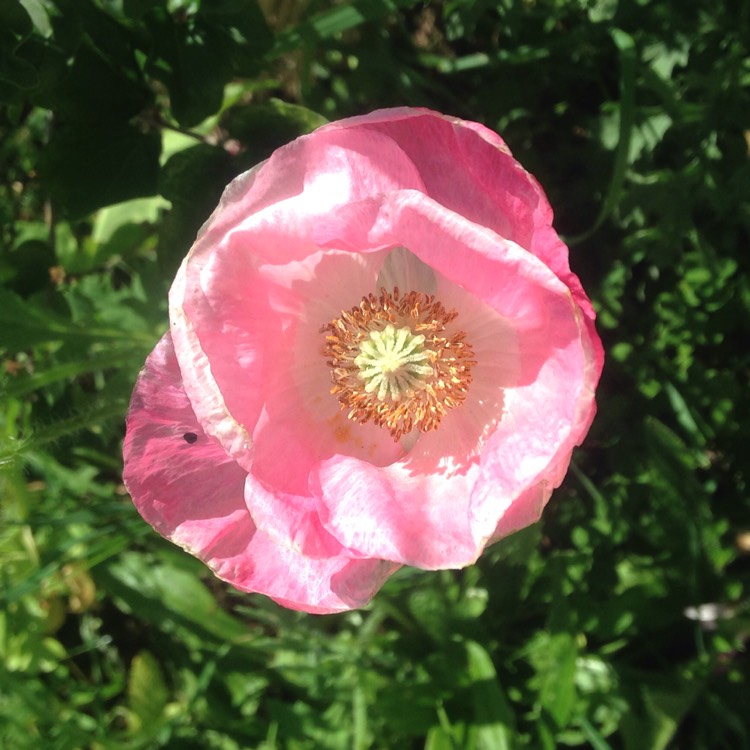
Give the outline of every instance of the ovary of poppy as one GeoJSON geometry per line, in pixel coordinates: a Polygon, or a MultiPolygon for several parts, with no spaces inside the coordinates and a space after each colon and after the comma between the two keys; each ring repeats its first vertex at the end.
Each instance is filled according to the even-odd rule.
{"type": "Polygon", "coordinates": [[[483,126],[420,109],[399,108],[335,122],[278,150],[265,162],[233,180],[184,261],[170,290],[170,329],[147,360],[136,385],[127,421],[124,480],[140,513],[160,533],[206,562],[216,575],[244,591],[263,593],[286,607],[318,614],[362,607],[401,564],[428,569],[457,568],[473,563],[489,543],[536,521],[592,422],[603,354],[590,302],[568,264],[568,251],[551,226],[553,213],[538,183],[515,161],[501,138],[483,126]]]}

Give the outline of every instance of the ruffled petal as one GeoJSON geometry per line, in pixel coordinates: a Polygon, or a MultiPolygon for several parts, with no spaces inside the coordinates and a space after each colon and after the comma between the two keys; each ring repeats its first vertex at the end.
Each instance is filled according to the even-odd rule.
{"type": "Polygon", "coordinates": [[[130,405],[124,449],[124,481],[139,512],[159,533],[181,545],[208,563],[219,576],[232,580],[243,580],[252,573],[252,561],[247,560],[244,553],[253,536],[255,529],[243,502],[243,489],[246,473],[226,453],[218,442],[207,435],[199,425],[182,386],[182,377],[175,357],[170,335],[166,333],[148,358],[138,380],[130,405]]]}
{"type": "MultiPolygon", "coordinates": [[[[348,547],[364,555],[383,557],[425,568],[460,567],[474,561],[514,502],[544,478],[552,486],[551,475],[559,450],[570,449],[578,402],[584,389],[586,361],[580,322],[583,318],[570,293],[550,269],[511,242],[448,211],[422,194],[406,191],[386,199],[368,238],[369,242],[401,244],[433,269],[445,296],[461,308],[461,299],[470,296],[492,312],[485,313],[493,322],[488,329],[498,349],[509,349],[505,367],[487,341],[479,341],[479,353],[489,358],[484,371],[478,355],[476,393],[472,384],[463,420],[460,405],[445,417],[435,435],[420,435],[411,451],[397,464],[380,468],[349,457],[335,457],[322,461],[318,475],[322,520],[329,530],[348,547]],[[482,413],[480,400],[493,400],[476,424],[487,431],[464,438],[461,428],[474,429],[474,419],[482,413]],[[454,451],[451,441],[482,444],[479,452],[454,451]]],[[[480,315],[469,308],[467,321],[480,315]]]]}
{"type": "Polygon", "coordinates": [[[509,412],[514,418],[500,424],[483,453],[481,476],[474,491],[471,503],[474,529],[487,536],[488,543],[514,532],[538,520],[554,489],[560,485],[567,471],[574,447],[580,444],[588,431],[596,410],[594,391],[602,369],[603,357],[600,342],[590,339],[590,321],[576,310],[574,318],[579,327],[579,338],[560,350],[543,365],[533,386],[523,386],[508,394],[509,412]],[[522,486],[527,487],[498,517],[496,501],[498,489],[522,486]],[[547,446],[547,452],[540,451],[540,446],[547,446]]]}
{"type": "Polygon", "coordinates": [[[320,500],[319,513],[323,524],[350,549],[368,556],[374,553],[387,559],[425,569],[437,569],[462,567],[475,561],[480,551],[478,539],[474,538],[468,508],[468,498],[479,471],[477,464],[468,464],[462,472],[438,471],[423,473],[412,471],[408,463],[402,462],[381,468],[347,456],[335,456],[321,462],[317,470],[317,490],[320,500]]]}
{"type": "MultiPolygon", "coordinates": [[[[308,476],[313,464],[323,456],[346,452],[379,465],[393,462],[404,452],[390,440],[384,440],[382,431],[371,425],[362,429],[348,420],[330,390],[332,385],[330,369],[323,351],[325,337],[322,327],[356,304],[373,289],[383,254],[375,252],[366,255],[337,251],[316,251],[299,260],[263,263],[240,274],[233,273],[234,265],[221,254],[215,255],[209,266],[212,273],[206,292],[215,316],[215,325],[233,328],[254,325],[263,355],[262,380],[255,395],[262,399],[263,406],[252,433],[252,460],[247,468],[261,481],[283,492],[301,495],[308,495],[308,476]]],[[[252,382],[253,373],[244,374],[242,348],[235,351],[235,390],[243,391],[245,382],[252,382]]]]}
{"type": "Polygon", "coordinates": [[[301,555],[295,550],[278,546],[268,535],[258,533],[248,551],[259,564],[249,585],[237,585],[240,589],[265,594],[284,607],[314,614],[328,614],[364,607],[385,582],[400,566],[392,562],[374,559],[354,559],[343,553],[336,556],[318,558],[301,555]]]}
{"type": "Polygon", "coordinates": [[[263,593],[287,607],[313,613],[337,612],[364,606],[398,565],[378,560],[358,559],[334,541],[317,556],[303,555],[295,544],[279,544],[276,538],[257,529],[245,504],[246,483],[254,481],[199,424],[182,384],[182,377],[169,334],[164,336],[148,359],[137,383],[128,416],[124,453],[124,480],[140,513],[157,531],[204,561],[218,577],[245,591],[263,593]]]}
{"type": "Polygon", "coordinates": [[[517,162],[501,137],[483,125],[444,115],[427,109],[409,108],[397,108],[374,111],[370,114],[326,125],[324,129],[358,129],[378,132],[394,140],[418,171],[424,183],[424,193],[449,209],[480,225],[487,227],[531,252],[548,266],[569,289],[586,316],[593,320],[593,310],[578,278],[569,268],[568,250],[552,227],[553,212],[544,192],[536,179],[517,162]]]}
{"type": "MultiPolygon", "coordinates": [[[[302,261],[317,250],[316,235],[345,244],[349,225],[356,223],[359,201],[405,187],[422,189],[420,176],[400,149],[388,138],[375,132],[346,131],[303,137],[276,152],[268,161],[236,179],[226,190],[219,208],[209,219],[181,267],[170,291],[171,332],[185,379],[185,388],[201,423],[246,470],[252,465],[252,432],[261,413],[264,360],[262,341],[265,322],[245,286],[245,277],[263,262],[279,264],[302,261]],[[228,292],[228,299],[235,303],[231,317],[226,316],[228,304],[219,292],[228,292]],[[235,385],[241,377],[245,387],[235,385]]],[[[363,203],[363,220],[366,224],[371,211],[363,203]]]]}

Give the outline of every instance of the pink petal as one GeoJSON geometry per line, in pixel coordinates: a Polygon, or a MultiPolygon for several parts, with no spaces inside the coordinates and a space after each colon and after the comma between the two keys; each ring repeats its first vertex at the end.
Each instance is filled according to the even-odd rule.
{"type": "MultiPolygon", "coordinates": [[[[409,161],[391,139],[374,132],[340,131],[300,139],[274,153],[270,160],[232,182],[182,265],[170,292],[171,331],[185,380],[185,388],[201,423],[245,469],[251,468],[251,434],[262,409],[263,325],[252,299],[244,295],[231,320],[223,316],[227,306],[215,308],[217,283],[233,288],[232,299],[236,302],[244,280],[263,259],[276,264],[302,260],[318,250],[311,238],[322,231],[330,240],[357,218],[357,201],[401,187],[422,188],[421,179],[409,161]],[[211,260],[223,259],[217,275],[211,260]],[[238,389],[234,385],[242,377],[246,388],[238,389]]],[[[371,212],[365,209],[365,223],[371,212]]]]}
{"type": "Polygon", "coordinates": [[[207,436],[199,426],[182,387],[182,381],[169,334],[165,334],[148,358],[139,378],[129,409],[124,447],[124,481],[141,515],[161,534],[175,540],[211,563],[218,576],[231,577],[248,575],[252,567],[242,554],[253,535],[254,528],[243,502],[243,488],[246,474],[224,451],[217,441],[207,436]],[[237,542],[226,546],[227,538],[237,542]]]}
{"type": "Polygon", "coordinates": [[[309,558],[290,546],[279,545],[273,538],[257,529],[245,505],[246,472],[226,454],[221,445],[202,430],[182,385],[181,374],[168,333],[151,354],[139,378],[128,415],[124,453],[125,463],[124,480],[140,513],[160,533],[203,560],[220,578],[245,591],[263,593],[290,608],[315,613],[336,612],[363,606],[397,567],[392,563],[354,558],[339,544],[331,544],[326,555],[309,558]]]}
{"type": "Polygon", "coordinates": [[[581,326],[579,343],[572,342],[541,368],[534,387],[522,387],[507,394],[510,412],[514,417],[503,421],[487,446],[482,463],[482,475],[472,496],[472,513],[475,527],[488,535],[488,543],[537,521],[552,492],[562,482],[570,462],[573,448],[581,443],[588,430],[596,410],[594,390],[602,368],[603,357],[600,345],[592,345],[589,332],[589,321],[579,314],[575,318],[581,326]],[[520,485],[528,486],[498,518],[495,505],[496,489],[520,485]],[[537,453],[541,440],[551,447],[558,446],[552,456],[545,460],[540,460],[537,453]],[[532,390],[540,394],[541,403],[534,403],[532,390]],[[563,388],[560,383],[577,385],[577,389],[563,388]]]}
{"type": "MultiPolygon", "coordinates": [[[[308,494],[308,477],[311,469],[321,456],[346,452],[380,465],[395,461],[403,452],[401,447],[384,437],[380,429],[371,425],[359,429],[347,420],[336,399],[330,394],[331,376],[323,351],[324,338],[321,327],[340,315],[342,310],[358,304],[363,296],[373,289],[382,254],[355,255],[350,253],[317,251],[300,260],[261,264],[240,274],[226,255],[216,254],[209,265],[211,272],[206,294],[210,301],[216,327],[240,328],[244,325],[255,326],[264,365],[262,382],[256,387],[264,405],[252,433],[253,450],[250,469],[259,480],[280,491],[302,496],[308,494]],[[248,310],[252,310],[250,319],[243,318],[248,310]]],[[[240,373],[235,380],[243,391],[245,382],[252,382],[255,373],[240,373]]],[[[237,370],[242,372],[243,350],[234,352],[237,370]]]]}
{"type": "Polygon", "coordinates": [[[515,333],[517,344],[517,368],[514,381],[487,382],[497,371],[480,378],[479,386],[501,393],[502,416],[481,450],[481,457],[450,461],[451,452],[442,452],[460,421],[457,416],[452,429],[450,413],[434,437],[422,436],[406,457],[395,465],[379,468],[353,458],[340,456],[322,461],[319,471],[320,513],[325,526],[346,546],[366,556],[381,557],[425,568],[462,566],[474,561],[516,499],[545,479],[548,483],[560,450],[570,450],[579,433],[573,434],[579,399],[589,399],[583,388],[588,363],[579,320],[583,320],[568,290],[547,267],[514,244],[450,212],[416,192],[410,191],[393,195],[385,203],[367,241],[378,244],[397,243],[404,246],[441,275],[488,305],[515,333]]]}
{"type": "Polygon", "coordinates": [[[301,555],[293,550],[280,547],[266,535],[258,534],[248,551],[258,561],[258,567],[249,585],[230,582],[246,591],[263,593],[285,607],[314,614],[326,614],[364,607],[390,576],[398,569],[399,565],[386,561],[371,559],[352,559],[343,554],[326,558],[314,558],[301,555]]]}
{"type": "Polygon", "coordinates": [[[510,239],[536,255],[566,284],[587,316],[593,319],[593,311],[576,275],[571,272],[568,263],[568,251],[552,227],[552,210],[539,183],[514,159],[502,138],[484,126],[424,109],[398,108],[375,111],[367,115],[327,125],[324,129],[354,128],[375,131],[393,138],[418,171],[425,185],[424,192],[447,208],[510,239]]]}
{"type": "Polygon", "coordinates": [[[281,490],[277,487],[269,487],[250,473],[246,479],[244,491],[246,507],[256,526],[280,548],[290,550],[305,557],[316,558],[336,557],[341,551],[342,545],[322,525],[318,516],[315,502],[311,495],[295,495],[281,490]]]}
{"type": "Polygon", "coordinates": [[[480,540],[473,536],[467,498],[479,472],[478,466],[469,464],[464,473],[415,472],[404,462],[381,468],[347,456],[335,456],[321,462],[318,468],[316,490],[320,497],[319,513],[322,521],[345,545],[367,556],[375,550],[383,558],[425,569],[462,567],[473,562],[478,557],[480,540]]]}

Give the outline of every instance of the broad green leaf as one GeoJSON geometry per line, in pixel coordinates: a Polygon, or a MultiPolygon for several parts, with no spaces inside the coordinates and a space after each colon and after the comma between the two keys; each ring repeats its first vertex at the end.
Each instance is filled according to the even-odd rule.
{"type": "Polygon", "coordinates": [[[468,676],[471,681],[470,688],[474,713],[474,720],[472,728],[478,750],[511,750],[515,745],[514,739],[515,729],[515,716],[502,688],[491,657],[481,645],[474,641],[467,641],[465,645],[468,661],[468,676]]]}
{"type": "Polygon", "coordinates": [[[249,76],[258,72],[261,59],[270,46],[272,40],[264,19],[257,6],[252,4],[221,0],[221,2],[201,4],[185,10],[183,15],[177,13],[166,15],[157,12],[152,15],[154,52],[149,64],[152,75],[164,81],[169,88],[171,113],[182,126],[193,127],[219,111],[223,98],[224,86],[235,76],[249,76]]]}
{"type": "Polygon", "coordinates": [[[160,218],[161,212],[169,207],[169,203],[159,196],[137,199],[109,206],[98,212],[95,218],[92,234],[92,238],[96,243],[103,244],[111,241],[116,232],[126,226],[133,224],[156,224],[160,218]]]}
{"type": "Polygon", "coordinates": [[[49,18],[49,13],[42,0],[18,0],[30,17],[35,28],[42,36],[47,37],[52,33],[52,29],[49,18]]]}
{"type": "Polygon", "coordinates": [[[173,207],[161,223],[158,247],[159,260],[168,275],[172,274],[192,245],[198,231],[214,210],[227,183],[235,176],[236,166],[229,155],[224,149],[206,144],[200,144],[178,152],[171,156],[163,168],[159,180],[160,193],[171,202],[173,207]]]}
{"type": "Polygon", "coordinates": [[[134,553],[125,553],[118,560],[93,572],[108,581],[111,589],[128,609],[139,613],[153,622],[163,622],[165,618],[177,625],[229,642],[241,640],[248,636],[248,628],[238,620],[223,611],[204,584],[192,573],[168,563],[152,564],[142,555],[134,553]]]}
{"type": "Polygon", "coordinates": [[[100,208],[134,198],[156,194],[161,140],[158,132],[141,132],[138,128],[126,123],[113,122],[65,124],[55,131],[48,147],[43,155],[40,167],[52,196],[73,217],[79,218],[100,208]]]}
{"type": "MultiPolygon", "coordinates": [[[[175,205],[184,205],[193,208],[198,205],[208,205],[215,206],[224,187],[232,176],[231,157],[224,149],[206,144],[199,144],[174,154],[165,164],[159,179],[159,192],[175,205]]],[[[207,217],[198,217],[203,220],[207,217]]]]}
{"type": "MultiPolygon", "coordinates": [[[[58,119],[64,126],[84,128],[84,123],[108,123],[121,126],[140,113],[151,103],[152,94],[146,83],[138,78],[134,70],[130,70],[107,58],[106,53],[90,44],[83,44],[77,51],[73,64],[67,71],[64,80],[52,91],[46,105],[54,110],[58,119]]],[[[87,130],[96,131],[96,127],[88,127],[87,130]]],[[[135,64],[133,60],[129,67],[134,68],[135,64]]]]}
{"type": "Polygon", "coordinates": [[[0,6],[0,27],[4,32],[8,32],[8,38],[12,38],[15,34],[19,36],[28,34],[31,30],[32,26],[31,20],[27,11],[23,3],[18,0],[6,0],[0,6]]]}
{"type": "Polygon", "coordinates": [[[211,2],[202,2],[199,14],[210,23],[222,28],[233,43],[231,61],[233,75],[246,77],[257,72],[260,62],[273,45],[273,36],[257,3],[248,3],[244,0],[215,0],[211,2]]]}
{"type": "Polygon", "coordinates": [[[169,699],[169,694],[159,662],[150,651],[141,651],[134,656],[130,666],[128,681],[127,695],[129,708],[128,721],[130,732],[147,735],[163,719],[165,709],[169,699]]]}
{"type": "Polygon", "coordinates": [[[576,660],[578,652],[573,636],[566,632],[551,633],[541,632],[529,646],[530,650],[528,656],[535,668],[536,672],[533,682],[538,691],[538,698],[541,708],[551,717],[558,728],[564,728],[570,719],[576,700],[576,660]]]}
{"type": "Polygon", "coordinates": [[[699,680],[680,677],[676,675],[670,684],[642,684],[640,690],[644,710],[632,712],[623,718],[622,729],[625,750],[665,750],[673,739],[683,717],[697,699],[703,687],[699,680]]]}

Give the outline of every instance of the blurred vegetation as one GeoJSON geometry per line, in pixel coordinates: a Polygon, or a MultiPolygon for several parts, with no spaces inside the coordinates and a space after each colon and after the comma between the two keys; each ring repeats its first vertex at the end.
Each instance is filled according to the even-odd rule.
{"type": "Polygon", "coordinates": [[[535,749],[732,750],[750,747],[750,505],[748,498],[750,335],[750,3],[670,0],[308,0],[1,0],[0,5],[0,646],[0,746],[9,750],[211,749],[535,749]],[[595,301],[608,355],[594,428],[540,524],[494,546],[474,568],[456,572],[400,571],[365,611],[321,618],[296,614],[217,582],[199,563],[161,539],[138,517],[120,481],[124,412],[139,366],[166,326],[166,294],[172,274],[227,181],[284,143],[330,119],[400,104],[422,105],[484,123],[503,134],[517,157],[544,184],[571,249],[571,262],[595,301]]]}

